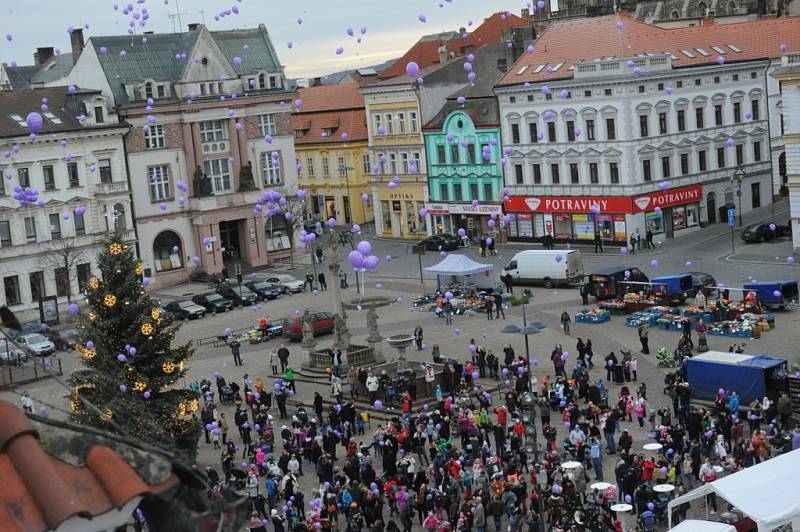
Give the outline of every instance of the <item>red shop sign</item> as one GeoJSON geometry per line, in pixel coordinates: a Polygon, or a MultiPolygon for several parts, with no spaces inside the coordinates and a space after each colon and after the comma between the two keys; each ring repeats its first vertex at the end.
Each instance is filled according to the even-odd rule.
{"type": "Polygon", "coordinates": [[[648,194],[637,196],[633,198],[633,212],[639,212],[652,211],[658,208],[662,208],[698,202],[703,199],[702,185],[691,185],[689,186],[654,192],[648,194]]]}
{"type": "Polygon", "coordinates": [[[628,213],[632,211],[631,197],[569,196],[512,196],[504,204],[506,212],[531,212],[554,213],[592,213],[595,206],[603,213],[628,213]]]}

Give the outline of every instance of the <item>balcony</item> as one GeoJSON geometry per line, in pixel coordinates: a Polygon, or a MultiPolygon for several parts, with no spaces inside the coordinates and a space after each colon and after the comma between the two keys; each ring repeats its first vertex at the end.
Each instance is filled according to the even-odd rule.
{"type": "Polygon", "coordinates": [[[115,182],[99,183],[95,185],[95,194],[100,195],[110,195],[128,192],[128,185],[127,181],[117,181],[115,182]]]}

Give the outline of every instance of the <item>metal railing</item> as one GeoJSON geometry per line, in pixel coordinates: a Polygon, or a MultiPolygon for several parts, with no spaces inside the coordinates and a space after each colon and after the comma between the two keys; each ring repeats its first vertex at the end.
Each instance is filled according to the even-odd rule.
{"type": "Polygon", "coordinates": [[[63,375],[62,363],[59,358],[52,356],[50,357],[34,357],[32,363],[17,365],[9,365],[4,367],[0,367],[0,389],[10,388],[18,385],[35,381],[51,377],[55,374],[59,376],[63,375]]]}

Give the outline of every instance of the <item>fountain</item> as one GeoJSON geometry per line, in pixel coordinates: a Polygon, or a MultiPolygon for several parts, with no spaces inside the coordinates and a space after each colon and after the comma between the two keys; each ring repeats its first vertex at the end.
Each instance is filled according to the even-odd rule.
{"type": "Polygon", "coordinates": [[[387,339],[387,343],[398,351],[397,369],[398,373],[407,370],[407,362],[405,358],[405,351],[414,341],[414,336],[407,334],[400,334],[391,336],[387,339]]]}

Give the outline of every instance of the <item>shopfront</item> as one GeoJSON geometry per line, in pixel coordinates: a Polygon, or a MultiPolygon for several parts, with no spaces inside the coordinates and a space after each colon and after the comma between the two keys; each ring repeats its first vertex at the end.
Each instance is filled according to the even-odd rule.
{"type": "Polygon", "coordinates": [[[402,185],[393,190],[386,187],[379,187],[377,191],[378,200],[375,206],[376,228],[376,233],[383,236],[399,238],[424,238],[428,233],[427,219],[419,216],[419,212],[425,205],[424,198],[425,194],[422,186],[410,186],[402,185]]]}
{"type": "Polygon", "coordinates": [[[702,188],[699,184],[629,197],[613,196],[514,196],[504,203],[504,210],[509,217],[507,230],[509,239],[517,241],[540,241],[548,234],[558,241],[581,242],[592,243],[597,232],[605,243],[624,243],[628,241],[629,235],[639,230],[643,237],[649,227],[655,235],[663,234],[668,238],[700,226],[699,202],[702,197],[702,188]]]}
{"type": "Polygon", "coordinates": [[[502,217],[502,204],[481,204],[474,206],[470,203],[427,203],[426,208],[431,217],[432,223],[432,233],[437,234],[447,233],[456,234],[459,229],[464,229],[471,238],[479,238],[484,235],[493,235],[498,231],[502,217]],[[493,214],[496,219],[495,228],[489,228],[489,222],[493,214]]]}

